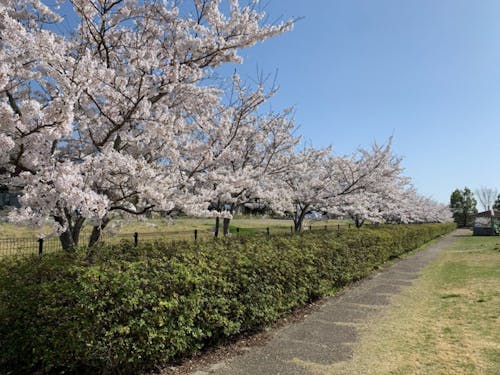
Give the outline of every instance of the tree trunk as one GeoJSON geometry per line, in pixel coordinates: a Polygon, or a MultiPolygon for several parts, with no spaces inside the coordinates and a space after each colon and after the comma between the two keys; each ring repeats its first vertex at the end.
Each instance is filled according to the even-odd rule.
{"type": "Polygon", "coordinates": [[[67,230],[60,234],[59,237],[61,245],[64,251],[68,252],[69,251],[73,249],[76,245],[73,239],[70,229],[67,229],[67,230]]]}
{"type": "Polygon", "coordinates": [[[102,231],[105,227],[110,221],[110,219],[106,217],[103,217],[101,225],[93,227],[88,246],[90,248],[97,244],[101,237],[102,231]]]}
{"type": "Polygon", "coordinates": [[[64,216],[54,216],[55,221],[61,225],[66,227],[65,231],[59,235],[60,242],[62,247],[64,251],[70,251],[78,246],[80,233],[84,223],[85,219],[76,212],[72,212],[65,209],[64,212],[65,212],[64,216]]]}
{"type": "Polygon", "coordinates": [[[215,228],[214,237],[217,238],[219,233],[220,223],[220,219],[221,218],[217,217],[215,219],[215,228]]]}
{"type": "Polygon", "coordinates": [[[294,229],[295,233],[300,233],[302,229],[303,221],[307,212],[307,210],[309,207],[309,205],[307,205],[303,207],[297,206],[296,211],[294,217],[294,229]]]}
{"type": "Polygon", "coordinates": [[[298,218],[294,218],[294,231],[295,233],[299,233],[301,230],[302,226],[302,222],[300,222],[298,218]]]}
{"type": "Polygon", "coordinates": [[[78,247],[81,230],[85,221],[85,218],[81,217],[78,217],[75,222],[75,223],[71,232],[74,244],[78,247]]]}
{"type": "Polygon", "coordinates": [[[355,224],[356,228],[360,229],[359,228],[364,224],[364,219],[360,219],[359,217],[355,217],[355,224]]]}
{"type": "Polygon", "coordinates": [[[229,234],[229,230],[230,220],[232,220],[228,218],[224,218],[223,221],[223,235],[226,236],[229,234]]]}

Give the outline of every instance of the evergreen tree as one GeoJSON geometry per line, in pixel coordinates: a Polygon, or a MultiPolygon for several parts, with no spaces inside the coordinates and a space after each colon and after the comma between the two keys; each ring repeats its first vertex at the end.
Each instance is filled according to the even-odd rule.
{"type": "Polygon", "coordinates": [[[493,206],[493,209],[498,210],[500,210],[500,194],[498,194],[497,198],[493,206]]]}
{"type": "Polygon", "coordinates": [[[473,193],[469,188],[466,187],[462,190],[457,189],[451,194],[450,201],[450,208],[452,209],[455,222],[460,226],[464,227],[472,225],[472,217],[477,211],[476,207],[477,203],[473,193]]]}

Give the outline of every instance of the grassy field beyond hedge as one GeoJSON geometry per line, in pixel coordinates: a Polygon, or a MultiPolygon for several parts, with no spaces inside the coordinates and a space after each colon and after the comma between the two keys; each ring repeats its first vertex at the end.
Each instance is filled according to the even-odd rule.
{"type": "Polygon", "coordinates": [[[247,237],[195,242],[161,242],[146,244],[134,248],[131,243],[103,246],[90,255],[80,252],[72,255],[50,254],[43,258],[5,258],[0,263],[0,373],[51,373],[55,372],[78,373],[135,373],[153,368],[243,333],[259,330],[283,315],[348,283],[366,276],[386,260],[414,249],[436,237],[454,229],[454,224],[431,224],[425,225],[390,226],[375,229],[345,230],[339,235],[335,232],[313,232],[298,236],[281,236],[266,238],[247,237]]]}

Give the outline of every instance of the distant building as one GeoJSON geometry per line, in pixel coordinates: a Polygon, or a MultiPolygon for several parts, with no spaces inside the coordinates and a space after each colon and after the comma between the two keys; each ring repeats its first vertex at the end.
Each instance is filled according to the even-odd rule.
{"type": "Polygon", "coordinates": [[[494,209],[486,211],[476,214],[474,217],[473,234],[476,236],[485,236],[498,235],[500,231],[500,211],[494,209]]]}

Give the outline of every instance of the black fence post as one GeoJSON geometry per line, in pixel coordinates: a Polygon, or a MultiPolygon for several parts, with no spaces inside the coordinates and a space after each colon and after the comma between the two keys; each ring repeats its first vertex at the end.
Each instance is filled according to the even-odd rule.
{"type": "Polygon", "coordinates": [[[44,240],[43,238],[39,238],[38,241],[38,252],[39,258],[42,258],[43,254],[43,246],[44,240]]]}
{"type": "Polygon", "coordinates": [[[340,224],[337,225],[337,230],[340,231],[340,224]]]}
{"type": "Polygon", "coordinates": [[[196,228],[194,231],[194,236],[195,242],[197,240],[198,236],[198,231],[196,228]]]}
{"type": "Polygon", "coordinates": [[[351,224],[349,222],[348,226],[349,230],[351,228],[351,224]]]}
{"type": "Polygon", "coordinates": [[[135,232],[134,235],[134,246],[137,247],[138,245],[138,232],[135,232]]]}
{"type": "Polygon", "coordinates": [[[309,231],[312,231],[312,227],[313,226],[309,225],[309,231]]]}
{"type": "Polygon", "coordinates": [[[237,235],[239,235],[240,229],[239,227],[236,227],[236,231],[237,235]]]}
{"type": "Polygon", "coordinates": [[[266,229],[267,235],[269,238],[270,234],[270,228],[268,227],[266,229]]]}

